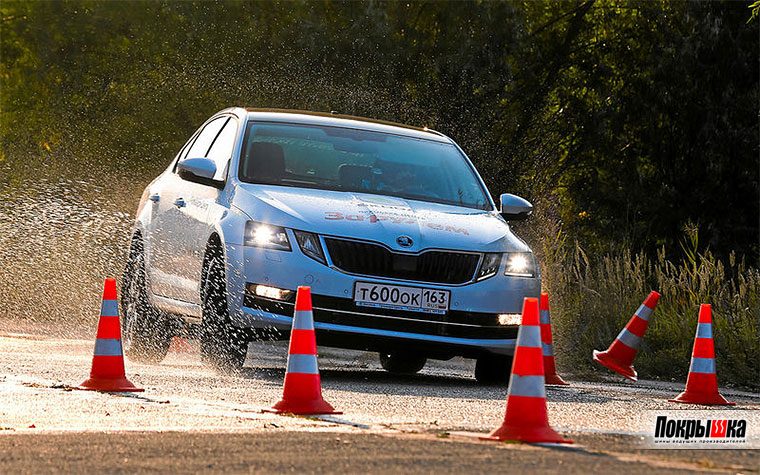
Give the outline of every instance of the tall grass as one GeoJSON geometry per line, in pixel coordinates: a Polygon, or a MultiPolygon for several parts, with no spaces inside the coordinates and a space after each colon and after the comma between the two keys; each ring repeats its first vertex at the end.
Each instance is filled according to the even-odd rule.
{"type": "Polygon", "coordinates": [[[700,303],[712,304],[713,326],[719,382],[760,388],[760,271],[746,265],[731,255],[727,263],[720,262],[708,251],[699,253],[696,230],[688,231],[682,250],[683,258],[676,262],[666,259],[664,248],[653,258],[625,250],[591,259],[577,243],[569,243],[560,230],[555,229],[539,250],[542,265],[545,291],[549,291],[559,366],[569,370],[601,368],[591,362],[592,350],[607,348],[652,289],[662,294],[634,364],[641,377],[686,380],[700,303]]]}

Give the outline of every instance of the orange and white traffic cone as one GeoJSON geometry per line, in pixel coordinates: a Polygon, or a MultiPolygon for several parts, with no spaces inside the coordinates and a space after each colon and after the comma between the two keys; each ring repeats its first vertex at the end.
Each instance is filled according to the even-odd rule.
{"type": "Polygon", "coordinates": [[[550,315],[548,293],[542,293],[540,300],[540,322],[544,369],[545,384],[552,385],[570,385],[558,375],[556,371],[550,315]]]}
{"type": "Polygon", "coordinates": [[[645,333],[650,319],[657,305],[660,296],[658,292],[652,291],[644,302],[607,350],[603,352],[593,350],[593,360],[633,381],[637,381],[637,374],[633,366],[633,362],[645,333]]]}
{"type": "Polygon", "coordinates": [[[321,383],[317,360],[317,352],[311,300],[310,287],[302,286],[298,288],[289,347],[289,352],[282,399],[271,408],[262,409],[263,412],[302,414],[342,414],[322,398],[321,383]]]}
{"type": "Polygon", "coordinates": [[[77,389],[116,392],[137,392],[144,391],[126,379],[122,346],[116,286],[115,279],[106,279],[105,281],[99,322],[97,332],[90,378],[78,386],[77,389]]]}
{"type": "Polygon", "coordinates": [[[501,426],[488,435],[480,438],[484,440],[511,440],[532,443],[573,443],[563,438],[549,426],[545,390],[543,359],[538,310],[539,304],[537,298],[525,298],[523,307],[522,322],[519,329],[508,388],[505,418],[501,426]]]}
{"type": "Polygon", "coordinates": [[[712,325],[711,304],[701,304],[693,349],[690,367],[685,391],[670,401],[675,402],[709,405],[736,405],[732,402],[728,402],[719,392],[717,380],[714,345],[712,333],[712,325]]]}
{"type": "Polygon", "coordinates": [[[191,352],[191,348],[189,342],[186,338],[178,336],[174,336],[170,342],[169,351],[170,352],[182,353],[182,354],[191,352]]]}

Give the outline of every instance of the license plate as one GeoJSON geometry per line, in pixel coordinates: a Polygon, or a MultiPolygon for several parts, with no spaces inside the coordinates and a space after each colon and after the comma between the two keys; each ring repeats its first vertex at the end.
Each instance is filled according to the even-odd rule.
{"type": "Polygon", "coordinates": [[[354,299],[355,304],[359,306],[382,308],[439,314],[445,314],[449,307],[450,291],[426,288],[357,282],[355,286],[354,299]]]}

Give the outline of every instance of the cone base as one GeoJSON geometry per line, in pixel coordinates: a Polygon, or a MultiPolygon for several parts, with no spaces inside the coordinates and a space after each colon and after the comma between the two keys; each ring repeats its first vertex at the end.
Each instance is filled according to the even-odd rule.
{"type": "Polygon", "coordinates": [[[109,392],[143,392],[144,388],[139,388],[125,378],[108,379],[94,378],[90,378],[73,389],[109,392]]]}
{"type": "Polygon", "coordinates": [[[691,391],[687,390],[678,395],[676,398],[668,400],[671,402],[686,403],[704,405],[735,405],[736,403],[727,401],[724,397],[717,392],[713,393],[706,393],[691,391]]]}
{"type": "Polygon", "coordinates": [[[613,357],[609,356],[607,352],[601,352],[597,350],[593,350],[593,357],[594,361],[623,376],[635,382],[637,381],[637,374],[632,365],[625,366],[616,361],[613,357]]]}
{"type": "Polygon", "coordinates": [[[569,385],[571,384],[567,382],[562,379],[557,373],[550,375],[545,375],[545,384],[548,385],[569,385]]]}
{"type": "Polygon", "coordinates": [[[262,408],[261,412],[273,413],[277,414],[288,413],[299,415],[342,414],[342,411],[337,411],[328,403],[322,398],[317,400],[293,400],[287,401],[283,399],[270,408],[262,408]]]}
{"type": "Polygon", "coordinates": [[[483,436],[479,437],[480,440],[503,441],[517,441],[527,443],[559,443],[574,444],[572,440],[565,439],[549,426],[529,428],[504,424],[487,436],[483,436]]]}

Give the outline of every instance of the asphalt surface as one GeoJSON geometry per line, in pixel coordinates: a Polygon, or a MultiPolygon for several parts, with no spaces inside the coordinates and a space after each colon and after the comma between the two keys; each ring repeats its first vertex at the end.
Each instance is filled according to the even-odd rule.
{"type": "MultiPolygon", "coordinates": [[[[245,369],[239,376],[220,375],[202,365],[194,343],[186,351],[172,351],[162,364],[153,366],[127,362],[127,377],[146,392],[119,394],[71,390],[88,377],[93,341],[82,338],[58,338],[54,331],[1,326],[0,331],[0,472],[79,471],[195,471],[268,472],[277,471],[324,472],[452,472],[498,470],[585,472],[706,471],[756,473],[760,467],[760,450],[651,450],[647,438],[653,424],[652,414],[667,410],[697,409],[699,418],[720,413],[697,406],[679,405],[667,402],[682,389],[678,384],[644,381],[633,384],[611,375],[608,382],[576,382],[566,387],[547,387],[549,419],[554,428],[577,443],[573,446],[542,446],[485,442],[476,439],[497,427],[504,418],[506,387],[477,385],[473,377],[473,363],[467,360],[431,361],[419,375],[399,377],[382,371],[375,354],[319,348],[324,397],[344,414],[316,417],[279,416],[258,411],[281,398],[286,352],[285,343],[252,343],[245,369]]],[[[755,393],[722,389],[723,394],[738,405],[727,414],[747,417],[756,434],[760,423],[760,401],[755,393]]]]}

